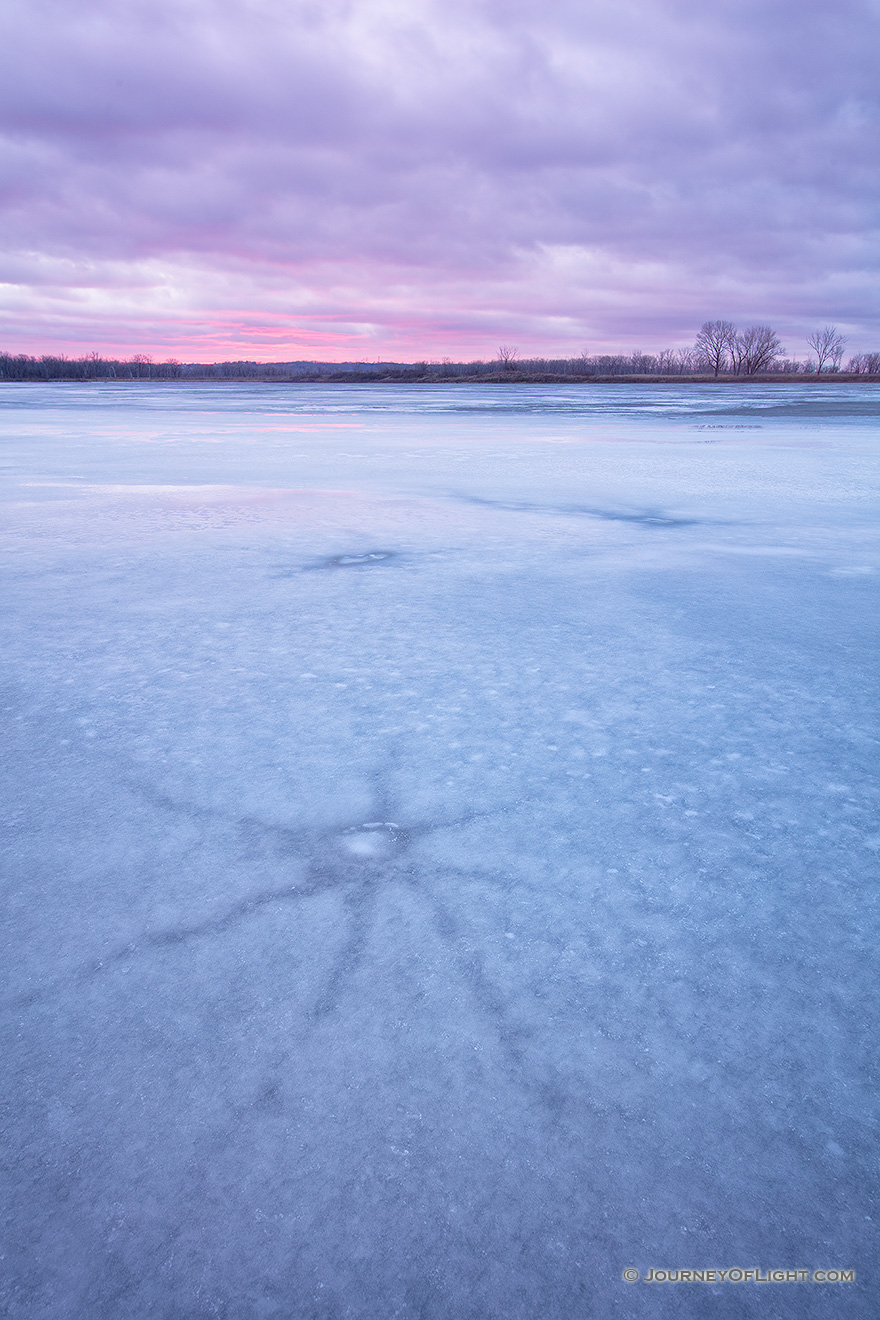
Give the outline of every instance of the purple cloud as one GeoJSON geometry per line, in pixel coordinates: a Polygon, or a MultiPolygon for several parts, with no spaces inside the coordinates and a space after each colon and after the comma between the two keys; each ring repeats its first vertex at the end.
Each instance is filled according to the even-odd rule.
{"type": "Polygon", "coordinates": [[[880,111],[880,8],[870,0],[842,0],[834,10],[810,0],[744,0],[735,7],[717,0],[556,0],[444,0],[170,0],[7,4],[0,81],[0,165],[3,247],[0,306],[5,347],[27,351],[140,348],[189,358],[492,355],[500,339],[543,353],[686,343],[709,317],[771,321],[796,354],[810,329],[832,320],[847,331],[854,349],[879,344],[876,145],[880,111]]]}

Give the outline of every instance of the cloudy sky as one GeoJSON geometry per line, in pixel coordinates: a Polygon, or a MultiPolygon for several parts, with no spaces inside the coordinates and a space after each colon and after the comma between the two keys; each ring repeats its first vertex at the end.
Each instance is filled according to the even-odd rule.
{"type": "Polygon", "coordinates": [[[880,102],[880,0],[516,0],[4,0],[0,22],[0,350],[145,353],[188,360],[493,357],[502,341],[529,355],[686,345],[707,317],[772,323],[793,356],[805,356],[804,335],[830,321],[846,331],[851,351],[880,348],[878,211],[880,102]]]}

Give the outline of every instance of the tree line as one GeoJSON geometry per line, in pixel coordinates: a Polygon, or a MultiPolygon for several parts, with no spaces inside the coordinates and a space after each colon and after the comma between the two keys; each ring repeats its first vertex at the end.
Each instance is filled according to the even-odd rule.
{"type": "Polygon", "coordinates": [[[827,326],[806,337],[811,354],[804,361],[787,357],[777,334],[769,325],[752,325],[740,331],[732,322],[717,320],[702,323],[693,347],[663,350],[655,355],[641,352],[591,355],[587,351],[570,358],[521,357],[518,348],[503,343],[494,359],[453,362],[450,358],[412,363],[299,361],[268,363],[244,360],[209,363],[183,363],[172,357],[158,363],[148,354],[136,354],[127,359],[105,358],[94,352],[78,358],[48,355],[38,357],[0,352],[0,380],[17,381],[159,380],[244,380],[316,382],[330,380],[339,382],[508,381],[524,380],[543,381],[606,379],[620,377],[694,377],[705,378],[842,374],[859,377],[880,375],[880,352],[861,353],[843,363],[846,340],[835,326],[827,326]]]}
{"type": "MultiPolygon", "coordinates": [[[[739,376],[777,370],[802,372],[807,374],[836,373],[840,371],[847,340],[835,326],[827,326],[807,336],[807,344],[813,355],[803,362],[795,362],[783,358],[784,351],[777,335],[768,325],[753,325],[740,332],[731,322],[717,320],[703,323],[697,336],[693,352],[693,365],[698,370],[709,370],[715,378],[723,374],[739,376]]],[[[873,352],[857,355],[849,359],[845,369],[848,374],[877,374],[880,370],[880,353],[873,352]]]]}

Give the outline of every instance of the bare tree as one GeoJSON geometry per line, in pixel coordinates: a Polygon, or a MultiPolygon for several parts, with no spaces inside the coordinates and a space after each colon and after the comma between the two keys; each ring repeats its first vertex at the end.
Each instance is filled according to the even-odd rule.
{"type": "Polygon", "coordinates": [[[821,373],[828,363],[830,370],[838,370],[846,342],[846,338],[840,334],[835,326],[827,326],[807,337],[807,342],[817,355],[817,372],[821,373]]]}
{"type": "Polygon", "coordinates": [[[854,374],[880,374],[880,353],[873,352],[856,355],[849,360],[846,370],[854,374]]]}
{"type": "Polygon", "coordinates": [[[518,348],[507,345],[500,345],[498,354],[499,360],[505,370],[512,370],[515,362],[519,355],[518,348]]]}
{"type": "Polygon", "coordinates": [[[152,375],[152,364],[153,360],[150,355],[138,353],[132,356],[131,360],[131,365],[137,368],[137,375],[140,379],[145,375],[150,379],[152,375]],[[146,372],[143,371],[143,367],[146,367],[146,372]]]}
{"type": "Polygon", "coordinates": [[[676,372],[676,356],[673,350],[669,349],[664,349],[657,355],[656,364],[656,370],[661,374],[672,374],[676,372]]]}
{"type": "Polygon", "coordinates": [[[736,374],[750,375],[770,369],[776,359],[784,350],[775,332],[768,326],[753,325],[735,336],[732,347],[732,361],[736,374]]]}
{"type": "Polygon", "coordinates": [[[725,370],[731,361],[736,333],[735,326],[731,323],[721,320],[703,323],[697,336],[694,350],[698,358],[705,361],[716,377],[725,370]]]}

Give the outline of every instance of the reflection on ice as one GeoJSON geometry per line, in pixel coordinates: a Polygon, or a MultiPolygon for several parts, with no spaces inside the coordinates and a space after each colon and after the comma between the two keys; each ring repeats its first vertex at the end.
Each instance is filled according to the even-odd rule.
{"type": "Polygon", "coordinates": [[[3,387],[4,846],[4,1052],[9,1219],[0,1310],[17,1320],[135,1316],[512,1318],[737,1314],[869,1316],[873,1096],[865,1067],[876,1011],[878,458],[878,389],[829,386],[582,388],[3,387]],[[653,1293],[620,1280],[627,1267],[852,1268],[866,1280],[831,1294],[805,1285],[758,1298],[728,1285],[653,1293]]]}

